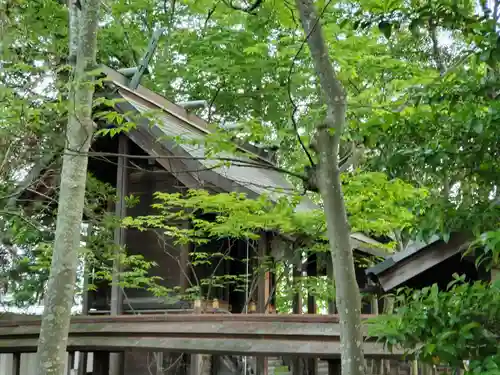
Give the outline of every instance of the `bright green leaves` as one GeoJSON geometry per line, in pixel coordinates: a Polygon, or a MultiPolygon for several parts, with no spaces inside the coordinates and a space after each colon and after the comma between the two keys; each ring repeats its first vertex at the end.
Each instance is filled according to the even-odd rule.
{"type": "MultiPolygon", "coordinates": [[[[326,240],[324,214],[321,210],[305,213],[293,211],[300,198],[290,200],[283,198],[274,203],[264,196],[254,200],[246,198],[245,194],[231,193],[211,194],[203,190],[190,190],[186,196],[158,192],[154,195],[157,201],[153,206],[157,211],[156,215],[145,216],[125,219],[124,225],[144,230],[148,228],[158,228],[180,243],[191,243],[204,244],[212,238],[243,238],[257,239],[261,231],[274,231],[285,234],[309,237],[313,242],[326,240]],[[189,219],[192,223],[192,229],[180,228],[177,224],[189,219]],[[203,219],[206,214],[215,214],[215,220],[203,219]]],[[[353,230],[380,235],[392,235],[394,231],[413,228],[416,219],[415,209],[422,206],[427,194],[424,189],[416,189],[400,180],[389,181],[383,173],[355,173],[343,177],[343,182],[347,208],[353,230]]]]}
{"type": "Polygon", "coordinates": [[[343,182],[346,207],[350,215],[350,223],[354,230],[366,233],[373,233],[378,235],[387,234],[392,234],[396,231],[414,228],[417,222],[416,214],[418,209],[423,209],[428,194],[425,189],[418,189],[397,179],[390,181],[384,173],[357,173],[353,175],[343,175],[343,182]]]}
{"type": "Polygon", "coordinates": [[[369,327],[370,333],[391,346],[399,345],[415,355],[421,360],[431,364],[443,364],[462,368],[464,359],[470,361],[470,373],[493,374],[499,372],[487,372],[500,365],[500,353],[498,349],[498,335],[500,331],[500,290],[496,284],[486,285],[480,282],[472,284],[464,283],[464,279],[456,277],[447,291],[438,291],[437,285],[417,291],[402,290],[396,297],[396,315],[377,318],[371,321],[369,327]]]}
{"type": "Polygon", "coordinates": [[[205,243],[211,238],[243,238],[258,239],[260,231],[276,231],[298,234],[303,231],[312,230],[311,226],[303,228],[301,226],[312,222],[319,213],[313,213],[310,219],[304,221],[303,216],[299,215],[297,221],[294,217],[294,203],[284,199],[274,203],[264,196],[256,200],[247,199],[245,195],[237,193],[211,194],[204,190],[190,190],[186,197],[179,194],[155,193],[157,201],[153,206],[158,211],[159,215],[130,218],[125,219],[125,225],[141,228],[161,228],[171,237],[182,243],[192,242],[200,244],[205,243]],[[185,220],[190,220],[193,225],[193,229],[180,229],[177,224],[185,220]],[[207,214],[216,214],[216,220],[206,220],[201,218],[207,214]]]}
{"type": "MultiPolygon", "coordinates": [[[[491,269],[493,267],[498,267],[500,264],[500,229],[489,231],[481,234],[471,245],[467,252],[475,255],[476,259],[476,266],[483,266],[487,269],[491,269]]],[[[497,227],[498,229],[498,222],[497,227]]]]}

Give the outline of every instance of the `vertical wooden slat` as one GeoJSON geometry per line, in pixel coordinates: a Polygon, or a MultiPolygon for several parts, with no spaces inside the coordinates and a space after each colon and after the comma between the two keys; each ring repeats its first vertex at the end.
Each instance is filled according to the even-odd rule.
{"type": "MultiPolygon", "coordinates": [[[[298,287],[299,280],[302,276],[302,257],[299,258],[293,268],[293,283],[294,287],[298,287]]],[[[300,288],[297,288],[297,291],[294,296],[292,305],[294,314],[302,314],[302,297],[301,293],[300,288]]],[[[292,360],[292,375],[303,375],[302,362],[301,358],[295,355],[292,360]]]]}
{"type": "Polygon", "coordinates": [[[99,351],[95,352],[93,352],[93,371],[92,375],[108,375],[109,373],[109,352],[99,351]]]}
{"type": "MultiPolygon", "coordinates": [[[[115,215],[121,219],[126,216],[126,210],[125,197],[127,193],[127,185],[128,179],[127,166],[128,160],[126,155],[128,154],[128,139],[126,135],[120,134],[118,138],[119,145],[118,146],[118,163],[116,183],[116,188],[118,199],[115,208],[115,215]]],[[[122,313],[123,305],[123,294],[119,284],[120,280],[119,277],[121,270],[120,257],[121,253],[121,249],[125,244],[125,229],[121,227],[115,228],[114,239],[114,243],[116,250],[113,262],[113,270],[111,290],[111,315],[118,315],[122,313]]],[[[110,375],[122,375],[124,358],[122,353],[111,353],[109,357],[110,375]]]]}
{"type": "MultiPolygon", "coordinates": [[[[317,277],[317,254],[314,253],[309,255],[307,262],[307,277],[317,277]]],[[[307,363],[307,375],[317,375],[317,358],[308,358],[307,363]]],[[[308,297],[307,301],[308,307],[308,314],[317,314],[316,307],[316,300],[315,296],[308,292],[308,297]]]]}
{"type": "Polygon", "coordinates": [[[78,371],[77,370],[78,375],[86,375],[87,371],[88,355],[88,353],[86,352],[79,352],[79,356],[78,371]]]}
{"type": "MultiPolygon", "coordinates": [[[[189,282],[189,256],[191,244],[184,244],[180,246],[180,273],[179,277],[180,277],[179,283],[182,294],[188,288],[189,282]]],[[[182,226],[186,229],[189,229],[189,223],[186,223],[182,226]]]]}
{"type": "Polygon", "coordinates": [[[12,356],[12,367],[11,374],[14,375],[22,375],[20,374],[21,364],[21,353],[13,353],[12,356]]]}
{"type": "MultiPolygon", "coordinates": [[[[331,254],[330,251],[327,255],[327,278],[332,284],[333,286],[334,282],[334,278],[333,263],[331,254]]],[[[335,296],[331,296],[328,300],[328,313],[331,314],[336,314],[337,312],[336,305],[335,296]]]]}
{"type": "MultiPolygon", "coordinates": [[[[125,197],[127,193],[127,159],[125,155],[128,153],[128,138],[122,134],[119,137],[119,143],[118,152],[120,155],[118,158],[117,179],[116,188],[118,199],[115,208],[115,215],[120,218],[123,218],[126,214],[126,210],[125,197]]],[[[117,248],[113,262],[113,271],[111,293],[111,314],[116,315],[121,314],[123,294],[119,285],[119,274],[121,270],[120,259],[120,249],[125,243],[125,230],[121,227],[115,228],[114,239],[114,244],[117,248]]]]}
{"type": "MultiPolygon", "coordinates": [[[[258,244],[258,284],[257,293],[258,291],[257,302],[257,313],[266,313],[266,305],[269,298],[269,276],[264,268],[264,264],[269,251],[269,236],[267,232],[262,232],[258,244]]],[[[258,356],[256,359],[256,375],[267,375],[268,366],[267,365],[267,358],[263,356],[258,356]]]]}
{"type": "MultiPolygon", "coordinates": [[[[90,308],[89,303],[89,282],[91,271],[89,264],[84,260],[83,283],[82,310],[82,315],[87,315],[90,308]]],[[[87,370],[88,352],[79,352],[78,360],[77,373],[79,375],[87,375],[87,370]]],[[[93,229],[93,223],[88,223],[86,238],[86,244],[87,248],[92,249],[92,245],[91,240],[93,229]]]]}
{"type": "Polygon", "coordinates": [[[328,360],[328,375],[341,375],[341,361],[338,359],[334,359],[332,360],[328,360]]]}
{"type": "MultiPolygon", "coordinates": [[[[201,375],[202,356],[199,354],[191,354],[190,357],[190,375],[201,375]]],[[[201,314],[202,312],[202,307],[201,300],[195,300],[194,303],[194,314],[201,314]]]]}
{"type": "Polygon", "coordinates": [[[67,353],[67,362],[66,371],[67,375],[72,375],[72,371],[74,367],[75,353],[74,351],[71,351],[67,353]]]}
{"type": "Polygon", "coordinates": [[[265,313],[266,309],[266,305],[268,297],[268,291],[266,279],[266,273],[263,266],[266,257],[268,252],[268,240],[267,233],[263,232],[261,235],[258,245],[258,268],[259,272],[258,277],[258,284],[257,309],[258,313],[265,313]]]}
{"type": "Polygon", "coordinates": [[[155,375],[163,375],[164,373],[163,369],[164,357],[164,353],[162,352],[156,352],[155,354],[154,352],[156,366],[156,370],[155,375]]]}

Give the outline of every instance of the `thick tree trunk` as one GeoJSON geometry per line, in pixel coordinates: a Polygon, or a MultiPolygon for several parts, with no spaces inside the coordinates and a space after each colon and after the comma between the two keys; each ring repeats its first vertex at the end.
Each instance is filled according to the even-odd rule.
{"type": "Polygon", "coordinates": [[[83,212],[88,160],[87,156],[94,128],[91,116],[94,87],[91,83],[92,79],[85,73],[95,67],[98,19],[100,0],[86,0],[78,19],[79,27],[75,25],[77,18],[72,12],[76,11],[75,6],[70,6],[70,48],[70,61],[74,61],[75,51],[73,46],[77,45],[76,64],[73,74],[72,87],[70,93],[66,148],[63,161],[55,239],[50,276],[48,284],[37,354],[38,367],[38,375],[65,375],[65,356],[76,275],[78,252],[80,245],[82,214],[83,212]],[[73,34],[78,30],[78,36],[73,34]],[[73,42],[77,36],[77,43],[73,42]]]}
{"type": "Polygon", "coordinates": [[[346,99],[344,90],[334,73],[322,32],[321,25],[312,0],[295,0],[300,14],[301,23],[304,29],[314,65],[327,104],[327,113],[325,124],[317,129],[317,142],[316,146],[319,158],[319,163],[317,171],[317,181],[323,199],[333,263],[338,313],[340,317],[342,373],[352,375],[365,375],[365,362],[362,348],[361,313],[361,298],[355,275],[354,263],[350,240],[350,228],[348,224],[341,184],[338,154],[340,139],[345,123],[346,99]]]}

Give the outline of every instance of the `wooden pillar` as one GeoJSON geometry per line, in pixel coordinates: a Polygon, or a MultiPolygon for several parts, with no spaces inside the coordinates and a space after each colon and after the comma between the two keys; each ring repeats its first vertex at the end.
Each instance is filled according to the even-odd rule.
{"type": "Polygon", "coordinates": [[[87,371],[88,355],[88,353],[86,352],[79,352],[79,358],[78,369],[77,371],[78,375],[86,375],[87,371]]]}
{"type": "MultiPolygon", "coordinates": [[[[115,208],[115,215],[120,218],[123,218],[126,214],[125,196],[127,193],[127,157],[125,156],[128,152],[128,139],[125,135],[121,134],[118,136],[119,142],[118,152],[120,155],[118,158],[118,164],[116,181],[117,201],[115,208]]],[[[121,227],[115,228],[114,237],[114,245],[117,247],[113,263],[112,287],[111,294],[111,315],[118,315],[122,313],[122,304],[123,294],[119,285],[119,273],[121,272],[120,257],[121,254],[120,247],[124,246],[125,242],[125,230],[121,227]]]]}
{"type": "MultiPolygon", "coordinates": [[[[201,374],[202,362],[202,355],[200,354],[191,354],[190,359],[190,375],[199,375],[201,374]]],[[[202,309],[201,300],[195,300],[194,303],[194,314],[200,314],[202,313],[202,309]]]]}
{"type": "MultiPolygon", "coordinates": [[[[192,244],[188,243],[189,244],[184,244],[180,245],[180,256],[179,263],[180,267],[179,282],[181,293],[185,292],[189,285],[189,261],[191,249],[192,244]]],[[[191,225],[189,221],[185,221],[187,222],[182,223],[182,229],[190,229],[191,225]]]]}
{"type": "Polygon", "coordinates": [[[266,257],[268,254],[268,238],[267,233],[262,233],[258,245],[258,271],[257,298],[257,313],[266,313],[266,304],[269,297],[268,286],[269,288],[268,277],[266,277],[266,271],[264,268],[264,264],[266,257]]]}
{"type": "MultiPolygon", "coordinates": [[[[310,277],[310,276],[315,277],[317,276],[317,254],[314,253],[309,255],[307,262],[307,276],[310,277]]],[[[317,366],[317,358],[308,358],[307,363],[307,375],[317,375],[318,371],[317,366]]],[[[316,297],[308,292],[308,301],[307,299],[308,307],[308,314],[317,314],[316,307],[316,297]]]]}
{"type": "Polygon", "coordinates": [[[75,352],[73,351],[69,351],[67,357],[67,365],[66,369],[67,375],[72,375],[72,370],[74,369],[75,365],[75,352]]]}
{"type": "MultiPolygon", "coordinates": [[[[302,276],[302,258],[303,257],[299,256],[297,261],[293,268],[293,286],[298,287],[299,280],[302,276]]],[[[294,314],[302,314],[302,296],[300,288],[298,288],[294,296],[292,305],[294,314]]],[[[303,363],[300,357],[294,356],[292,360],[292,375],[303,375],[303,363]]]]}
{"type": "MultiPolygon", "coordinates": [[[[327,252],[327,278],[331,284],[332,285],[334,285],[334,275],[333,262],[331,252],[327,252]]],[[[337,313],[335,296],[331,296],[328,301],[328,313],[331,314],[335,314],[337,313]]]]}
{"type": "MultiPolygon", "coordinates": [[[[370,362],[371,373],[374,374],[379,374],[383,366],[383,360],[377,359],[371,359],[370,362]]],[[[379,302],[377,294],[374,294],[371,296],[370,309],[371,314],[375,315],[379,315],[379,302]]],[[[368,285],[373,285],[373,282],[369,281],[368,280],[368,285]]]]}
{"type": "Polygon", "coordinates": [[[21,353],[13,353],[12,356],[12,369],[11,374],[14,375],[22,375],[20,374],[21,362],[21,353]]]}
{"type": "Polygon", "coordinates": [[[95,352],[93,352],[93,370],[92,375],[108,375],[110,370],[109,365],[109,352],[99,351],[95,352]]]}
{"type": "Polygon", "coordinates": [[[154,353],[156,368],[155,375],[163,375],[164,373],[163,369],[164,357],[164,353],[162,352],[158,352],[154,353]]]}
{"type": "Polygon", "coordinates": [[[432,365],[427,364],[423,363],[421,364],[422,370],[422,375],[432,375],[432,365]]]}
{"type": "MultiPolygon", "coordinates": [[[[120,219],[126,216],[126,206],[125,197],[127,193],[127,183],[128,176],[127,169],[128,159],[126,155],[128,154],[128,137],[121,133],[118,137],[119,146],[118,144],[118,162],[116,182],[116,189],[118,198],[115,208],[115,215],[120,219]]],[[[120,262],[121,250],[125,244],[125,229],[121,227],[115,228],[114,239],[114,244],[116,248],[113,263],[113,270],[111,292],[111,315],[121,315],[123,306],[123,294],[119,284],[120,280],[119,276],[121,271],[121,266],[120,262]]],[[[123,372],[123,367],[124,358],[123,353],[111,353],[109,360],[109,375],[121,375],[123,372]]]]}
{"type": "MultiPolygon", "coordinates": [[[[257,306],[257,313],[265,313],[267,309],[267,302],[269,298],[269,273],[265,270],[264,266],[266,258],[269,253],[269,234],[265,232],[262,232],[258,245],[258,263],[257,306]]],[[[267,365],[267,357],[259,356],[256,359],[256,375],[267,375],[268,366],[267,365]]]]}
{"type": "Polygon", "coordinates": [[[341,360],[339,359],[329,359],[328,362],[328,375],[341,375],[341,360]]]}
{"type": "MultiPolygon", "coordinates": [[[[83,279],[84,277],[83,284],[82,309],[82,315],[87,315],[90,308],[89,303],[89,292],[88,288],[90,275],[90,269],[89,265],[86,261],[84,264],[83,279]]],[[[77,370],[78,375],[86,375],[88,356],[88,352],[79,352],[79,356],[77,370]]],[[[86,248],[92,249],[91,237],[93,230],[93,223],[88,223],[87,231],[86,236],[86,248]]]]}
{"type": "MultiPolygon", "coordinates": [[[[309,276],[316,277],[317,275],[317,256],[316,254],[312,254],[308,256],[307,265],[307,274],[308,278],[309,276]]],[[[308,297],[307,301],[308,307],[308,314],[316,314],[316,301],[315,296],[311,294],[308,291],[308,297]]]]}

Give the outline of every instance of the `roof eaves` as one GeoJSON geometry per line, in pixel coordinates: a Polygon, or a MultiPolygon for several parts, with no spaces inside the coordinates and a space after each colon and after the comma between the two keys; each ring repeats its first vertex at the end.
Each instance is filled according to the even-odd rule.
{"type": "MultiPolygon", "coordinates": [[[[140,98],[175,117],[187,124],[206,134],[210,134],[209,125],[207,122],[198,116],[191,114],[184,108],[176,104],[169,101],[160,95],[140,85],[134,90],[130,89],[128,86],[129,79],[115,70],[104,65],[100,66],[110,82],[117,86],[121,89],[126,91],[130,94],[140,98]]],[[[272,165],[272,163],[265,157],[259,154],[256,147],[251,145],[241,145],[237,144],[237,146],[240,150],[252,155],[267,164],[272,165]]]]}

